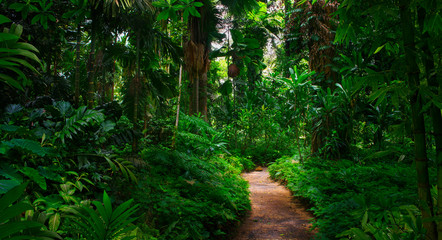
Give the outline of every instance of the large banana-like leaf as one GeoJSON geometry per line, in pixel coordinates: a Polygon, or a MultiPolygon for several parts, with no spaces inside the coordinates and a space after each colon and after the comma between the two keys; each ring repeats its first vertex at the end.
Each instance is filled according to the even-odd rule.
{"type": "MultiPolygon", "coordinates": [[[[36,54],[38,51],[33,45],[23,42],[19,42],[23,29],[22,25],[12,24],[10,28],[4,28],[4,31],[0,33],[0,69],[5,70],[4,72],[0,74],[0,81],[4,82],[12,87],[24,91],[23,87],[29,85],[30,83],[21,68],[23,67],[35,72],[37,71],[28,60],[32,60],[40,64],[41,64],[40,60],[36,54]]],[[[3,15],[0,15],[0,25],[11,21],[3,15]]]]}

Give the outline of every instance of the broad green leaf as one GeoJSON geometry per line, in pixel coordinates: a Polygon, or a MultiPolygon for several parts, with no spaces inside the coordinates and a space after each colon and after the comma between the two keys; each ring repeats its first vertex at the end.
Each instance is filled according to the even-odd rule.
{"type": "MultiPolygon", "coordinates": [[[[0,42],[13,41],[17,41],[19,38],[19,36],[9,33],[0,33],[0,42]]],[[[0,49],[0,53],[2,53],[2,49],[0,49]]]]}
{"type": "Polygon", "coordinates": [[[58,213],[56,213],[50,217],[49,222],[49,229],[52,231],[57,231],[61,221],[61,217],[60,213],[56,212],[58,213]]]}
{"type": "Polygon", "coordinates": [[[186,23],[190,14],[189,10],[186,8],[183,13],[183,19],[186,23]]]}
{"type": "Polygon", "coordinates": [[[0,24],[2,24],[6,23],[11,22],[11,20],[5,16],[0,14],[0,24]]]}
{"type": "Polygon", "coordinates": [[[159,21],[163,20],[167,20],[168,18],[168,12],[170,11],[165,10],[163,11],[157,16],[157,20],[159,21]]]}
{"type": "Polygon", "coordinates": [[[56,20],[56,19],[53,15],[49,15],[48,17],[50,21],[51,21],[55,22],[56,20]]]}
{"type": "Polygon", "coordinates": [[[5,224],[1,224],[0,227],[0,239],[7,239],[7,237],[20,232],[24,230],[35,228],[40,228],[44,226],[43,224],[37,222],[31,221],[21,221],[17,222],[10,222],[5,224]]]}
{"type": "Polygon", "coordinates": [[[172,8],[169,8],[168,10],[168,14],[169,18],[173,21],[177,21],[177,15],[176,11],[172,8]]]}
{"type": "Polygon", "coordinates": [[[42,16],[41,14],[38,14],[32,18],[31,23],[32,24],[34,24],[38,22],[38,20],[39,22],[42,16]]]}
{"type": "Polygon", "coordinates": [[[58,109],[62,117],[66,117],[66,114],[68,114],[72,108],[71,104],[69,102],[63,101],[58,101],[53,104],[56,109],[58,109]]]}
{"type": "Polygon", "coordinates": [[[202,7],[204,4],[201,2],[195,2],[194,1],[193,6],[198,7],[202,7]]]}
{"type": "Polygon", "coordinates": [[[21,183],[21,182],[15,179],[11,180],[0,180],[0,194],[3,194],[7,192],[13,188],[20,185],[21,183]]]}
{"type": "Polygon", "coordinates": [[[112,216],[112,206],[111,201],[107,193],[105,192],[107,191],[104,191],[103,196],[103,202],[106,213],[106,217],[110,220],[112,216]]]}
{"type": "Polygon", "coordinates": [[[28,167],[23,167],[23,168],[19,170],[25,175],[35,182],[44,190],[48,189],[47,188],[46,182],[45,179],[36,169],[28,167]]]}
{"type": "Polygon", "coordinates": [[[28,210],[33,210],[33,208],[30,204],[22,202],[14,204],[13,205],[4,210],[5,211],[0,212],[0,223],[3,223],[11,219],[12,218],[21,214],[28,210]]]}
{"type": "Polygon", "coordinates": [[[43,157],[48,154],[48,150],[46,148],[42,147],[41,146],[39,142],[27,139],[12,139],[9,141],[3,143],[5,144],[12,148],[20,148],[27,151],[38,155],[42,157],[43,157]]]}
{"type": "Polygon", "coordinates": [[[0,212],[3,212],[7,207],[18,199],[20,198],[28,184],[29,183],[24,183],[19,186],[15,187],[9,191],[4,195],[0,198],[0,212]]]}

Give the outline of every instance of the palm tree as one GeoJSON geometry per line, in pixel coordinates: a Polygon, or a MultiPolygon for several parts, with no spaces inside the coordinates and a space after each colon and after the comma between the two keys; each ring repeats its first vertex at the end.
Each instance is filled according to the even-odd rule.
{"type": "Polygon", "coordinates": [[[92,108],[94,104],[95,84],[95,79],[96,51],[97,33],[99,29],[100,23],[104,23],[102,21],[111,20],[110,18],[116,19],[122,11],[136,11],[143,12],[151,8],[150,1],[146,0],[90,0],[89,3],[91,19],[92,20],[91,27],[91,39],[90,50],[88,58],[87,69],[87,77],[89,86],[88,95],[88,107],[92,108]]]}
{"type": "MultiPolygon", "coordinates": [[[[190,115],[201,114],[207,122],[207,73],[210,67],[209,55],[211,48],[211,43],[214,38],[214,33],[216,33],[216,25],[218,21],[217,12],[214,7],[214,3],[210,0],[199,0],[197,1],[203,3],[203,6],[197,9],[200,17],[190,16],[188,23],[188,27],[189,31],[188,36],[189,39],[184,43],[184,60],[190,83],[190,100],[189,113],[190,115]]],[[[232,15],[239,16],[258,6],[255,0],[224,0],[220,2],[227,7],[232,15]]]]}
{"type": "MultiPolygon", "coordinates": [[[[339,5],[337,1],[331,1],[319,0],[312,4],[310,1],[300,0],[294,0],[294,8],[300,8],[302,11],[294,11],[287,24],[289,30],[298,30],[300,33],[287,33],[290,34],[297,34],[297,42],[295,43],[290,41],[286,42],[286,48],[289,52],[294,50],[292,45],[297,45],[297,50],[302,49],[298,46],[307,46],[309,54],[309,66],[310,70],[323,75],[324,78],[318,84],[324,89],[334,89],[337,78],[337,73],[332,70],[332,65],[335,54],[335,46],[333,46],[335,25],[332,18],[332,14],[336,11],[339,5]]],[[[322,145],[325,145],[321,141],[325,136],[319,131],[312,132],[311,153],[317,153],[322,145]]],[[[321,78],[317,78],[319,81],[321,78]]]]}

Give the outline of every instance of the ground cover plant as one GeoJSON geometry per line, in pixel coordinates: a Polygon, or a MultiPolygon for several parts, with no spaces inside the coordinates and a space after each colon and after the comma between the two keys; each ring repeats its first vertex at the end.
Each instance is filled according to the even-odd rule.
{"type": "MultiPolygon", "coordinates": [[[[11,206],[11,214],[19,214],[25,210],[29,210],[29,217],[22,218],[17,224],[24,225],[15,232],[5,232],[6,236],[11,237],[18,233],[25,234],[29,229],[46,225],[50,233],[35,231],[31,234],[45,234],[50,237],[69,239],[112,239],[120,237],[142,239],[209,239],[222,238],[229,226],[234,226],[239,219],[250,207],[246,182],[239,177],[245,166],[249,168],[254,164],[244,158],[231,156],[217,149],[213,149],[211,142],[205,141],[208,136],[195,132],[183,132],[177,139],[181,142],[192,141],[197,155],[185,153],[186,146],[182,145],[181,149],[174,150],[158,147],[144,148],[138,161],[131,161],[120,154],[128,151],[115,146],[108,148],[102,148],[102,144],[113,138],[117,139],[121,131],[111,119],[105,119],[102,110],[88,110],[83,107],[76,109],[66,102],[55,102],[51,105],[47,105],[43,108],[29,109],[14,104],[8,107],[3,120],[9,124],[2,124],[3,139],[2,143],[1,188],[7,206],[17,200],[17,205],[11,206]],[[32,193],[23,199],[18,194],[26,187],[32,193]],[[32,216],[46,216],[38,218],[40,222],[31,222],[32,216]],[[45,166],[49,158],[53,163],[45,166]],[[112,192],[112,201],[107,192],[112,192]],[[141,226],[133,225],[138,221],[141,226]],[[58,143],[60,148],[53,147],[58,143]]],[[[182,125],[189,125],[185,119],[201,125],[198,129],[205,129],[215,136],[219,134],[203,121],[198,118],[187,117],[182,121],[182,125]]],[[[2,226],[6,229],[13,223],[8,213],[2,221],[2,226]]],[[[223,147],[215,141],[214,146],[223,147]]]]}
{"type": "MultiPolygon", "coordinates": [[[[397,215],[408,215],[407,209],[401,209],[408,205],[413,217],[417,214],[415,185],[416,174],[413,168],[408,164],[394,162],[370,161],[363,164],[347,160],[342,160],[338,162],[315,158],[307,160],[302,164],[298,163],[299,157],[282,157],[269,167],[269,172],[273,178],[282,182],[297,196],[303,198],[312,206],[310,210],[314,213],[317,218],[314,225],[321,233],[317,235],[317,239],[332,239],[346,235],[341,233],[352,228],[361,228],[361,222],[370,223],[376,231],[371,230],[373,235],[378,231],[384,231],[397,237],[404,237],[419,236],[422,232],[411,232],[411,226],[405,228],[405,224],[397,215]],[[396,217],[398,222],[390,222],[392,217],[396,217]]],[[[349,233],[350,238],[354,235],[349,233]]],[[[363,228],[363,232],[368,230],[363,228]]],[[[361,237],[356,234],[356,238],[361,237]]]]}

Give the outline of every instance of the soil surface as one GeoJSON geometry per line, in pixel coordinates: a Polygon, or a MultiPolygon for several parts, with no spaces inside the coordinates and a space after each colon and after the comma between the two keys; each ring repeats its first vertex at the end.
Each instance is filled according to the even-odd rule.
{"type": "Polygon", "coordinates": [[[250,214],[244,222],[239,228],[237,236],[232,240],[305,240],[310,239],[314,236],[314,232],[310,231],[311,225],[308,220],[313,218],[312,214],[306,211],[305,206],[298,200],[292,197],[290,191],[283,186],[271,180],[268,172],[265,167],[262,171],[257,171],[243,174],[242,176],[248,181],[250,185],[252,210],[250,214]]]}

